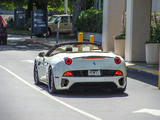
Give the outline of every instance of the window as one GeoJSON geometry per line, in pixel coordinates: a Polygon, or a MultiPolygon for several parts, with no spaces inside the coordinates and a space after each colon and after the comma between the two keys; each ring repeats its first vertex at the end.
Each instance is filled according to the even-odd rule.
{"type": "Polygon", "coordinates": [[[63,16],[61,19],[61,23],[68,23],[68,17],[67,16],[63,16]]]}

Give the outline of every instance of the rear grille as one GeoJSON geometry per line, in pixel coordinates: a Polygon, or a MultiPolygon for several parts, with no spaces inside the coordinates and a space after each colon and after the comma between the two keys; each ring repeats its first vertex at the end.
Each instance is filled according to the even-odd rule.
{"type": "MultiPolygon", "coordinates": [[[[73,77],[90,77],[88,74],[88,70],[78,70],[76,71],[71,71],[73,75],[73,77]]],[[[101,76],[96,76],[99,77],[112,76],[114,76],[114,73],[117,71],[115,70],[100,70],[101,76]]],[[[95,76],[94,75],[94,77],[95,77],[95,76]]]]}

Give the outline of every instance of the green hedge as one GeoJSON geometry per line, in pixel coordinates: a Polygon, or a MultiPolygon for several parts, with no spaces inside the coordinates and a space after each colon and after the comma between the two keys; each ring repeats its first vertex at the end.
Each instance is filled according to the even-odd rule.
{"type": "Polygon", "coordinates": [[[103,16],[102,18],[103,13],[102,10],[96,10],[90,9],[92,10],[81,11],[81,12],[78,16],[76,22],[76,26],[78,31],[87,32],[103,33],[102,32],[102,20],[103,16]]]}

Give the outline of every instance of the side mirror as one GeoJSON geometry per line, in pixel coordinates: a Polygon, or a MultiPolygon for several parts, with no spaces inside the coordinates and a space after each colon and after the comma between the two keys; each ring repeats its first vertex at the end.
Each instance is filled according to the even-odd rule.
{"type": "Polygon", "coordinates": [[[45,53],[43,52],[41,52],[37,55],[40,57],[44,57],[45,55],[45,53]]]}

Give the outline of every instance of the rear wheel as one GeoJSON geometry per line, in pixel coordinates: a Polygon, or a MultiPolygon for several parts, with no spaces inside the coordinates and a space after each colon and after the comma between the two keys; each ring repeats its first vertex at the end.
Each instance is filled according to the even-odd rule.
{"type": "Polygon", "coordinates": [[[43,34],[35,34],[35,36],[39,37],[43,37],[43,34]]]}
{"type": "Polygon", "coordinates": [[[2,39],[0,37],[0,45],[2,45],[2,39]]]}
{"type": "Polygon", "coordinates": [[[4,38],[3,43],[3,45],[7,45],[7,38],[4,38]]]}
{"type": "Polygon", "coordinates": [[[47,38],[48,37],[51,35],[51,31],[50,28],[48,28],[47,33],[43,34],[43,36],[47,38]]]}
{"type": "Polygon", "coordinates": [[[37,66],[35,62],[34,69],[34,81],[36,85],[39,85],[40,83],[39,79],[37,66]]]}
{"type": "Polygon", "coordinates": [[[113,92],[120,93],[124,93],[126,89],[127,84],[124,88],[115,88],[114,87],[113,92]]]}
{"type": "Polygon", "coordinates": [[[0,45],[7,45],[7,38],[5,37],[1,37],[0,40],[0,45]]]}
{"type": "Polygon", "coordinates": [[[54,81],[54,77],[52,72],[52,68],[50,66],[49,71],[48,76],[49,74],[48,79],[48,89],[49,93],[54,94],[52,93],[57,93],[57,91],[55,87],[54,81]]]}

